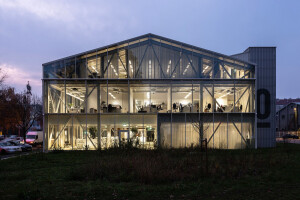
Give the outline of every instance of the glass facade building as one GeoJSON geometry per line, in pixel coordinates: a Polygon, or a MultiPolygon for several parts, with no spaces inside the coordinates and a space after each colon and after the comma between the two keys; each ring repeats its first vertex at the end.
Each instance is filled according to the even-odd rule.
{"type": "Polygon", "coordinates": [[[234,149],[238,148],[255,147],[256,130],[255,91],[256,82],[255,75],[255,65],[251,63],[169,39],[151,34],[142,36],[44,64],[43,69],[44,133],[44,151],[60,148],[68,150],[95,149],[104,149],[119,146],[130,142],[134,147],[152,149],[157,147],[176,148],[189,147],[199,145],[201,140],[207,139],[209,148],[234,149]]]}

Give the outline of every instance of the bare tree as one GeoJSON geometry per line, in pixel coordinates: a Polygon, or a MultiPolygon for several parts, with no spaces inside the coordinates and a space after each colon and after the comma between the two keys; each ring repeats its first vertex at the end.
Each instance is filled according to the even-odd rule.
{"type": "Polygon", "coordinates": [[[189,117],[189,119],[192,124],[193,129],[198,133],[200,141],[200,146],[202,150],[203,148],[203,142],[208,138],[204,138],[204,135],[209,128],[209,124],[211,123],[206,123],[209,121],[205,120],[207,121],[204,120],[209,118],[202,118],[202,119],[197,115],[188,115],[189,117]]]}
{"type": "Polygon", "coordinates": [[[16,133],[17,129],[16,125],[18,119],[15,113],[16,113],[16,108],[17,96],[15,92],[14,88],[10,87],[1,87],[0,92],[0,128],[3,132],[4,133],[6,132],[8,135],[8,131],[12,132],[12,131],[16,133]]]}
{"type": "Polygon", "coordinates": [[[35,95],[31,95],[31,88],[28,83],[27,87],[27,91],[22,92],[17,95],[18,96],[16,104],[16,113],[18,121],[17,123],[17,127],[19,127],[22,133],[22,137],[26,138],[26,134],[31,127],[33,126],[34,122],[41,120],[42,116],[42,104],[41,100],[42,99],[35,95]]]}
{"type": "Polygon", "coordinates": [[[6,76],[0,68],[0,126],[0,130],[8,132],[9,130],[14,132],[18,129],[21,130],[22,136],[26,139],[26,134],[36,121],[42,121],[42,103],[41,98],[37,97],[36,95],[32,95],[31,91],[31,87],[28,81],[27,87],[27,91],[22,92],[20,93],[16,93],[14,88],[7,86],[3,86],[6,76]]]}
{"type": "Polygon", "coordinates": [[[206,132],[209,128],[211,123],[209,123],[210,121],[209,117],[202,117],[201,119],[199,115],[186,115],[190,117],[189,118],[190,122],[191,122],[194,129],[199,135],[200,143],[200,147],[201,151],[204,151],[204,147],[205,149],[205,161],[204,163],[204,158],[202,154],[200,154],[201,158],[201,170],[204,170],[204,166],[207,174],[208,171],[208,159],[207,146],[208,142],[206,137],[205,139],[204,136],[206,132]],[[204,146],[203,148],[203,141],[205,144],[205,148],[204,146]],[[203,163],[205,164],[202,164],[203,163]]]}
{"type": "Polygon", "coordinates": [[[0,86],[2,86],[4,82],[7,77],[7,74],[3,72],[3,71],[0,67],[0,86]]]}

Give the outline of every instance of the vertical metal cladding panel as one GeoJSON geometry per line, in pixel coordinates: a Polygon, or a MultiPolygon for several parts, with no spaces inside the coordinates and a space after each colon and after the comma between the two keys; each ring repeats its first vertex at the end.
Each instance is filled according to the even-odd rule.
{"type": "Polygon", "coordinates": [[[256,63],[256,82],[257,86],[256,97],[257,127],[257,147],[274,147],[276,143],[276,106],[276,47],[248,47],[249,59],[250,62],[256,63]]]}
{"type": "Polygon", "coordinates": [[[243,60],[247,62],[249,62],[249,55],[247,51],[247,49],[245,52],[233,55],[231,56],[238,59],[243,60]]]}
{"type": "Polygon", "coordinates": [[[274,147],[276,143],[276,79],[276,47],[250,47],[242,53],[234,55],[232,57],[251,62],[256,64],[256,69],[255,73],[256,81],[256,102],[257,124],[257,147],[274,147]]]}

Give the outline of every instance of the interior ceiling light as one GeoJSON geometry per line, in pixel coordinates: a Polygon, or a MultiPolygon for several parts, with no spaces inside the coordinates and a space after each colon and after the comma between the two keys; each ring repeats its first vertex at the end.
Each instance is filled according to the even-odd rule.
{"type": "Polygon", "coordinates": [[[129,61],[129,65],[132,73],[133,73],[133,67],[130,59],[129,61]]]}
{"type": "Polygon", "coordinates": [[[149,60],[149,76],[150,78],[152,74],[150,73],[152,73],[152,69],[151,60],[149,60]]]}
{"type": "Polygon", "coordinates": [[[114,95],[109,92],[109,95],[114,99],[116,99],[114,95]]]}
{"type": "MultiPolygon", "coordinates": [[[[75,98],[81,101],[85,101],[79,97],[75,95],[70,93],[66,93],[66,94],[75,98]]],[[[84,96],[83,95],[83,97],[84,97],[84,96]]]]}
{"type": "Polygon", "coordinates": [[[99,73],[95,67],[93,66],[91,66],[96,73],[99,73]]]}
{"type": "Polygon", "coordinates": [[[203,69],[202,73],[204,73],[209,66],[208,65],[203,69]]]}
{"type": "Polygon", "coordinates": [[[231,93],[228,89],[227,93],[219,97],[220,98],[224,97],[231,93]]]}
{"type": "Polygon", "coordinates": [[[118,75],[118,74],[113,65],[112,64],[110,65],[114,72],[117,77],[118,75]]]}
{"type": "Polygon", "coordinates": [[[188,64],[183,73],[184,76],[190,66],[190,64],[188,64]]]}
{"type": "Polygon", "coordinates": [[[171,59],[168,64],[167,71],[167,73],[169,73],[171,64],[171,59]]]}
{"type": "Polygon", "coordinates": [[[152,67],[151,60],[149,60],[149,76],[151,76],[152,67]]]}
{"type": "Polygon", "coordinates": [[[187,99],[191,94],[191,92],[190,92],[183,98],[187,99]]]}

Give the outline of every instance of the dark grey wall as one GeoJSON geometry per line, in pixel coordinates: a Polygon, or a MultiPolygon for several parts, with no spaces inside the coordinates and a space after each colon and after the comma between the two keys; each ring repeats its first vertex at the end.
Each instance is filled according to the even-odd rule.
{"type": "Polygon", "coordinates": [[[256,101],[257,123],[257,147],[274,147],[276,143],[276,117],[275,119],[276,111],[276,47],[249,47],[244,53],[238,54],[231,56],[239,59],[254,63],[256,64],[256,70],[255,74],[256,80],[256,101]]]}
{"type": "Polygon", "coordinates": [[[299,117],[300,111],[300,105],[297,103],[290,103],[277,112],[277,125],[278,131],[297,131],[300,126],[300,121],[299,117]]]}

